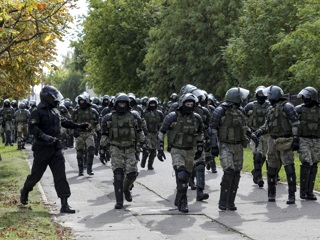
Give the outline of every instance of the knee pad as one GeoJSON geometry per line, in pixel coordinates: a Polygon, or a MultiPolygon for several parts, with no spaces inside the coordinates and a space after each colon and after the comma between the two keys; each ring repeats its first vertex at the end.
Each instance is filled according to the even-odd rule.
{"type": "Polygon", "coordinates": [[[124,178],[124,172],[122,168],[118,168],[113,171],[114,173],[114,180],[117,181],[122,181],[124,178]]]}
{"type": "Polygon", "coordinates": [[[196,171],[201,172],[205,171],[205,164],[201,162],[201,163],[198,164],[197,162],[196,166],[196,171]]]}
{"type": "Polygon", "coordinates": [[[224,174],[229,175],[234,175],[235,171],[234,169],[229,168],[225,170],[224,173],[224,174]]]}
{"type": "Polygon", "coordinates": [[[149,158],[154,159],[156,156],[156,149],[151,149],[149,156],[149,158]]]}
{"type": "Polygon", "coordinates": [[[271,177],[276,176],[277,172],[278,172],[277,168],[269,167],[268,166],[267,175],[271,177]]]}
{"type": "Polygon", "coordinates": [[[301,166],[311,167],[309,166],[311,166],[310,163],[306,162],[303,162],[301,166]]]}
{"type": "Polygon", "coordinates": [[[182,182],[183,183],[187,183],[189,180],[190,174],[189,174],[184,166],[180,166],[182,167],[179,167],[177,171],[178,171],[178,180],[182,182]]]}
{"type": "Polygon", "coordinates": [[[93,157],[95,152],[95,150],[94,146],[90,146],[87,151],[88,151],[88,155],[91,157],[93,157]]]}
{"type": "Polygon", "coordinates": [[[127,174],[126,177],[128,179],[136,179],[137,175],[138,177],[138,172],[131,172],[127,174]]]}
{"type": "Polygon", "coordinates": [[[286,165],[285,168],[286,173],[289,174],[294,174],[295,172],[295,170],[294,165],[290,164],[291,165],[286,165]]]}

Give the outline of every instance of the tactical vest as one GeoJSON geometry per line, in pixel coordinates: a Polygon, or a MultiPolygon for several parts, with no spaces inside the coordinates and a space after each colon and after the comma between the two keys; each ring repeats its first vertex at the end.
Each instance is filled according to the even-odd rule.
{"type": "Polygon", "coordinates": [[[21,110],[21,109],[17,111],[15,115],[15,118],[16,122],[27,122],[28,120],[28,111],[24,109],[25,110],[21,110]]]}
{"type": "Polygon", "coordinates": [[[129,112],[123,115],[117,114],[116,112],[112,114],[112,120],[109,126],[109,140],[115,144],[117,144],[117,143],[122,145],[123,142],[132,142],[130,143],[136,142],[137,135],[136,128],[137,121],[132,113],[129,112]]]}
{"type": "Polygon", "coordinates": [[[9,107],[3,107],[3,120],[6,121],[12,121],[14,115],[14,111],[13,108],[9,107]]]}
{"type": "Polygon", "coordinates": [[[265,122],[266,118],[267,108],[270,107],[266,104],[260,104],[256,101],[254,101],[253,106],[253,111],[251,115],[249,117],[248,125],[254,129],[259,129],[265,122]]]}
{"type": "Polygon", "coordinates": [[[196,117],[192,114],[186,116],[182,116],[182,114],[178,111],[176,111],[177,117],[177,121],[172,123],[168,131],[168,142],[173,146],[180,148],[192,148],[196,146],[196,143],[198,135],[197,131],[200,125],[196,117]]]}
{"type": "Polygon", "coordinates": [[[288,119],[283,110],[284,106],[287,102],[288,101],[284,101],[284,102],[280,104],[276,104],[269,112],[267,117],[268,119],[268,126],[270,135],[277,136],[281,136],[292,135],[292,128],[288,119]]]}
{"type": "Polygon", "coordinates": [[[218,138],[220,142],[231,143],[236,143],[247,142],[246,133],[244,129],[246,119],[243,113],[238,109],[224,108],[225,110],[225,115],[221,118],[218,130],[218,138]]]}
{"type": "Polygon", "coordinates": [[[203,122],[204,123],[206,124],[207,122],[207,117],[208,117],[205,113],[202,107],[199,106],[195,108],[194,112],[195,112],[200,115],[203,122]]]}
{"type": "Polygon", "coordinates": [[[319,127],[320,117],[320,110],[319,106],[314,107],[310,108],[302,106],[301,111],[302,111],[300,117],[300,134],[301,136],[310,137],[316,137],[320,138],[320,131],[319,127]]]}
{"type": "Polygon", "coordinates": [[[157,133],[158,131],[161,119],[160,116],[156,110],[154,111],[148,111],[144,113],[144,119],[145,119],[148,131],[148,132],[153,133],[157,133]]]}
{"type": "Polygon", "coordinates": [[[79,109],[76,110],[75,117],[75,122],[78,123],[88,122],[89,123],[94,127],[96,124],[98,120],[97,118],[96,120],[96,115],[92,110],[91,108],[87,108],[84,110],[83,110],[79,108],[79,109]]]}

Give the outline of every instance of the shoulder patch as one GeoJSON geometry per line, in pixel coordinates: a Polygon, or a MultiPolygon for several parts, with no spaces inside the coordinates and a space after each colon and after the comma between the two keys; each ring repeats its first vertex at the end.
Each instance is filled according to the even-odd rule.
{"type": "Polygon", "coordinates": [[[36,119],[30,119],[30,124],[35,124],[36,123],[36,119]]]}

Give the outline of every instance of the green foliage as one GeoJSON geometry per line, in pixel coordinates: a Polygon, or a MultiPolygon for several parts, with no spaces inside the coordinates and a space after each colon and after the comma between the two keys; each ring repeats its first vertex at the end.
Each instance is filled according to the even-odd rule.
{"type": "Polygon", "coordinates": [[[137,69],[145,69],[142,64],[145,54],[145,41],[147,37],[151,20],[150,17],[145,9],[148,2],[147,0],[126,1],[122,0],[118,1],[113,0],[109,1],[95,0],[90,2],[88,17],[84,20],[84,38],[83,51],[88,58],[88,62],[85,67],[86,72],[88,73],[87,78],[90,86],[94,86],[96,94],[114,94],[118,92],[129,92],[142,93],[145,87],[145,83],[138,76],[137,69]]]}
{"type": "Polygon", "coordinates": [[[166,7],[159,5],[161,22],[151,29],[149,33],[150,37],[147,48],[148,52],[144,61],[146,68],[147,75],[151,84],[151,89],[159,95],[164,96],[173,92],[178,92],[181,87],[186,84],[191,83],[198,87],[222,96],[230,85],[225,81],[228,74],[226,64],[222,58],[221,49],[226,46],[227,40],[235,30],[235,22],[238,18],[239,9],[241,9],[242,1],[215,1],[211,0],[201,1],[188,1],[167,1],[168,6],[166,7]]]}

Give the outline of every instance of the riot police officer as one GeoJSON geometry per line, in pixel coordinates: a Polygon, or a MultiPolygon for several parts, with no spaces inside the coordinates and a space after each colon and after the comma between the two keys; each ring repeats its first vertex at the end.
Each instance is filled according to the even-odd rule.
{"type": "MultiPolygon", "coordinates": [[[[264,124],[266,117],[267,110],[270,106],[269,101],[266,101],[267,97],[263,95],[264,86],[258,86],[255,91],[255,96],[256,100],[247,104],[244,108],[245,113],[248,118],[248,125],[252,131],[256,131],[258,129],[264,124]]],[[[268,135],[264,135],[260,137],[258,147],[256,148],[252,140],[250,145],[253,156],[254,169],[252,171],[253,178],[253,182],[259,186],[259,187],[263,187],[264,183],[262,176],[262,166],[266,160],[266,156],[268,149],[268,135]]]]}
{"type": "Polygon", "coordinates": [[[12,134],[14,130],[13,119],[14,114],[14,110],[11,106],[11,103],[9,99],[5,99],[3,103],[3,107],[1,112],[0,113],[1,117],[2,115],[2,126],[4,130],[5,134],[5,146],[13,146],[12,139],[12,134]]]}
{"type": "Polygon", "coordinates": [[[157,157],[161,161],[165,160],[164,147],[164,137],[167,133],[168,140],[168,144],[170,147],[170,151],[172,158],[172,164],[175,171],[176,178],[177,192],[174,204],[177,206],[179,211],[185,213],[189,211],[188,207],[187,194],[188,184],[191,172],[192,172],[195,160],[197,160],[201,158],[203,150],[203,123],[200,115],[194,112],[197,100],[196,96],[190,93],[188,93],[183,95],[179,98],[177,110],[169,113],[165,118],[158,134],[159,144],[157,157]]]}
{"type": "Polygon", "coordinates": [[[110,144],[111,161],[111,165],[114,175],[114,188],[116,200],[115,209],[119,209],[123,208],[123,194],[128,202],[132,201],[131,189],[138,175],[137,161],[135,156],[137,143],[140,143],[140,145],[143,149],[147,149],[147,143],[142,128],[142,120],[136,111],[131,111],[130,102],[128,95],[124,93],[119,93],[115,98],[114,107],[114,111],[104,116],[101,123],[102,131],[102,135],[106,136],[107,140],[110,144]]]}
{"type": "Polygon", "coordinates": [[[243,165],[243,148],[245,148],[249,142],[248,137],[254,140],[258,145],[258,141],[255,135],[251,133],[250,129],[246,126],[246,118],[242,109],[241,108],[241,104],[247,97],[249,93],[249,90],[238,87],[233,87],[226,92],[225,101],[214,111],[211,122],[211,128],[216,132],[218,140],[218,145],[213,147],[215,148],[219,147],[220,162],[224,172],[221,182],[219,205],[219,210],[229,210],[234,211],[238,209],[235,205],[235,200],[240,179],[240,175],[243,165]]]}
{"type": "Polygon", "coordinates": [[[14,114],[14,121],[16,126],[17,132],[17,144],[18,148],[16,149],[20,150],[25,149],[25,143],[28,137],[28,124],[30,117],[30,112],[27,110],[24,102],[20,102],[19,104],[19,108],[14,114]]]}
{"type": "Polygon", "coordinates": [[[320,109],[318,97],[318,91],[314,88],[309,86],[301,90],[297,96],[298,98],[302,98],[303,104],[296,106],[295,108],[299,117],[300,123],[300,143],[298,152],[301,163],[300,168],[300,198],[308,200],[317,200],[316,196],[313,192],[317,173],[318,169],[320,146],[320,128],[319,124],[320,118],[320,109]]]}
{"type": "Polygon", "coordinates": [[[59,103],[63,98],[60,92],[53,86],[45,86],[40,93],[40,97],[41,101],[36,108],[31,114],[29,126],[29,132],[34,135],[34,140],[32,148],[34,159],[32,166],[31,173],[27,178],[20,192],[20,202],[25,205],[28,204],[28,195],[30,191],[32,191],[34,186],[39,182],[48,166],[49,166],[52,172],[54,181],[54,185],[58,196],[61,200],[61,207],[60,212],[65,213],[75,213],[75,211],[70,208],[67,201],[71,194],[70,188],[66,178],[65,167],[65,160],[61,149],[60,136],[60,126],[68,128],[86,129],[90,128],[90,124],[86,123],[76,124],[73,122],[60,117],[59,111],[57,107],[59,103]]]}
{"type": "Polygon", "coordinates": [[[162,122],[164,118],[162,111],[158,110],[158,102],[155,97],[151,97],[148,101],[146,106],[146,110],[144,112],[144,117],[146,124],[148,133],[147,135],[147,139],[149,148],[149,152],[143,152],[141,162],[141,167],[144,168],[147,160],[148,158],[148,170],[153,170],[153,163],[156,156],[157,155],[156,151],[157,145],[156,147],[157,141],[157,133],[160,128],[162,122]]]}
{"type": "Polygon", "coordinates": [[[294,107],[283,95],[283,90],[278,86],[274,86],[272,85],[263,90],[264,95],[266,95],[272,106],[268,110],[265,124],[256,131],[257,138],[266,133],[270,134],[268,145],[268,156],[267,160],[268,166],[267,174],[268,182],[268,202],[275,202],[276,192],[276,177],[280,160],[282,161],[286,173],[288,185],[288,197],[287,204],[295,204],[296,180],[296,175],[294,163],[294,156],[293,151],[297,151],[299,148],[299,133],[300,123],[294,107]]]}

